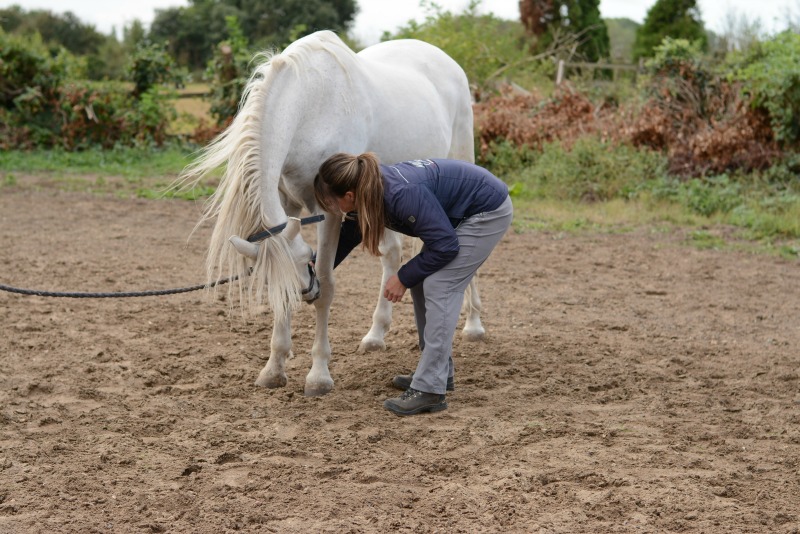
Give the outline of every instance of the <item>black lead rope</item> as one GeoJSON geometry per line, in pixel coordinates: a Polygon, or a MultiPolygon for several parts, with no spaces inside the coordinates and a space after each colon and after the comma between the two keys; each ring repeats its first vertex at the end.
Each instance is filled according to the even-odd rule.
{"type": "Polygon", "coordinates": [[[124,298],[137,297],[160,296],[190,292],[202,289],[211,288],[237,280],[238,276],[222,279],[211,283],[179,288],[133,292],[100,292],[96,293],[84,292],[58,292],[37,290],[23,289],[0,284],[0,290],[23,295],[49,297],[78,298],[124,298]]]}
{"type": "MultiPolygon", "coordinates": [[[[206,284],[200,284],[188,287],[167,289],[132,292],[60,292],[24,289],[0,284],[0,291],[4,291],[17,294],[32,296],[69,298],[124,298],[158,296],[186,293],[202,289],[207,289],[238,280],[239,276],[222,279],[206,284]]],[[[247,241],[255,243],[279,234],[286,228],[286,222],[248,237],[247,241]]],[[[301,219],[301,225],[313,224],[324,220],[324,215],[320,214],[301,219]]],[[[311,283],[313,286],[313,277],[311,283]]]]}

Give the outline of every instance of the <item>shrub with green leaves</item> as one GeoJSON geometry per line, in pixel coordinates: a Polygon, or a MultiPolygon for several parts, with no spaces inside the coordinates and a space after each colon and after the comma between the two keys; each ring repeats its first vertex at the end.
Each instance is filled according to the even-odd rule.
{"type": "Polygon", "coordinates": [[[62,48],[51,49],[44,45],[38,35],[28,36],[7,35],[0,31],[0,148],[61,147],[68,150],[81,150],[94,146],[111,147],[116,145],[147,144],[161,145],[166,139],[166,130],[176,111],[160,83],[179,81],[183,77],[171,69],[171,61],[161,57],[162,47],[147,47],[134,59],[132,71],[137,89],[133,95],[125,84],[89,82],[85,80],[85,62],[76,59],[62,48]]]}
{"type": "Polygon", "coordinates": [[[775,138],[785,144],[791,145],[800,141],[800,34],[786,31],[768,40],[754,45],[744,52],[733,55],[728,63],[729,79],[741,82],[743,91],[751,97],[751,103],[754,107],[765,109],[769,114],[775,138]]]}
{"type": "Polygon", "coordinates": [[[540,154],[528,153],[523,156],[530,161],[525,167],[498,175],[513,186],[518,195],[523,197],[583,201],[602,201],[618,198],[631,198],[636,196],[642,183],[664,175],[666,166],[666,158],[660,154],[646,150],[638,150],[632,147],[606,143],[595,137],[579,138],[570,149],[559,142],[545,144],[540,154]]]}
{"type": "Polygon", "coordinates": [[[63,48],[48,48],[38,34],[28,35],[9,35],[0,30],[0,125],[0,146],[9,147],[43,143],[47,143],[51,135],[52,125],[59,120],[57,103],[60,93],[60,87],[66,78],[82,74],[83,64],[63,48]]]}
{"type": "Polygon", "coordinates": [[[153,87],[170,85],[178,88],[184,86],[187,76],[185,70],[177,67],[174,60],[166,50],[166,45],[162,43],[156,43],[140,42],[127,68],[128,77],[134,84],[133,95],[137,98],[146,93],[153,87]]]}
{"type": "Polygon", "coordinates": [[[20,35],[4,33],[0,27],[0,107],[11,109],[19,97],[30,98],[30,93],[36,93],[42,98],[47,98],[53,94],[65,79],[84,76],[86,67],[85,61],[74,56],[62,47],[49,47],[44,44],[39,34],[20,35]]]}
{"type": "Polygon", "coordinates": [[[644,64],[652,76],[645,81],[650,95],[660,100],[671,100],[694,107],[698,115],[705,116],[707,93],[713,77],[711,73],[704,63],[700,43],[692,43],[685,39],[675,39],[668,37],[659,45],[654,48],[654,56],[644,64]]]}

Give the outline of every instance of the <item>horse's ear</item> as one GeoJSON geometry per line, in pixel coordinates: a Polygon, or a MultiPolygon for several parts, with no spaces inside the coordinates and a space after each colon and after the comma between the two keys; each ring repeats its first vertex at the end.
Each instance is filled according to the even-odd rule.
{"type": "Polygon", "coordinates": [[[297,236],[299,232],[301,227],[301,223],[300,219],[293,217],[289,217],[284,231],[286,239],[291,242],[297,236]]]}
{"type": "Polygon", "coordinates": [[[232,236],[229,240],[239,253],[251,259],[256,260],[258,256],[260,245],[253,243],[247,241],[237,236],[232,236]]]}

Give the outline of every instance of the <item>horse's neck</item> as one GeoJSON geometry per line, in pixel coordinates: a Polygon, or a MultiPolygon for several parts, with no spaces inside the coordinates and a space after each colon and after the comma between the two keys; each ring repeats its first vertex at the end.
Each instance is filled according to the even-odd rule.
{"type": "MultiPolygon", "coordinates": [[[[280,189],[296,203],[309,204],[308,192],[313,185],[313,179],[324,159],[332,153],[346,148],[344,144],[353,135],[352,124],[363,122],[363,98],[357,81],[362,78],[357,58],[352,54],[341,54],[338,49],[311,48],[282,61],[273,67],[263,108],[261,129],[262,209],[265,215],[277,212],[280,189]]],[[[285,202],[280,208],[286,209],[285,202]]]]}

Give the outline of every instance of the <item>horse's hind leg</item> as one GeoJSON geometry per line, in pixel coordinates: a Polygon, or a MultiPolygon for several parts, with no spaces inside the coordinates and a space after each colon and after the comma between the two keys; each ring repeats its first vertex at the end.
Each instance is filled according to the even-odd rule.
{"type": "MultiPolygon", "coordinates": [[[[455,116],[455,120],[451,147],[448,157],[474,163],[475,159],[472,106],[468,95],[463,98],[461,109],[455,116]]],[[[466,317],[462,337],[470,341],[477,341],[484,338],[485,330],[481,322],[481,302],[477,287],[478,272],[472,279],[466,291],[463,307],[466,317]]]]}
{"type": "Polygon", "coordinates": [[[391,276],[396,274],[400,266],[402,247],[402,234],[386,230],[384,234],[384,238],[380,248],[382,254],[381,259],[383,270],[382,280],[377,304],[373,316],[372,327],[362,340],[359,346],[359,352],[366,352],[386,349],[384,338],[391,325],[392,317],[392,303],[383,296],[386,283],[391,276]]]}
{"type": "Polygon", "coordinates": [[[481,302],[477,286],[477,273],[473,277],[465,293],[465,297],[463,307],[466,317],[465,324],[462,334],[463,338],[469,341],[478,341],[484,338],[485,330],[482,325],[480,316],[481,312],[481,302]]]}

